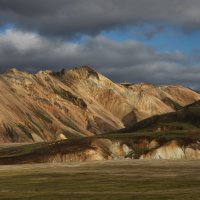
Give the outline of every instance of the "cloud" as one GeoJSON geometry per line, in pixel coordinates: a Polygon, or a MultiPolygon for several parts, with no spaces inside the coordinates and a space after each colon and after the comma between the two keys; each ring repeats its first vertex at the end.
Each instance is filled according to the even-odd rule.
{"type": "MultiPolygon", "coordinates": [[[[120,27],[128,25],[137,25],[142,23],[157,22],[166,24],[177,25],[184,28],[187,31],[200,28],[200,0],[175,0],[171,1],[161,0],[103,0],[59,0],[14,0],[0,0],[0,24],[10,23],[14,23],[16,27],[25,30],[35,31],[46,36],[52,36],[63,37],[76,36],[83,33],[93,35],[98,34],[104,30],[109,30],[115,27],[120,27]]],[[[148,34],[151,36],[156,30],[151,30],[148,34]]]]}
{"type": "Polygon", "coordinates": [[[35,72],[41,69],[51,69],[55,71],[61,70],[63,68],[69,68],[82,65],[88,65],[95,68],[98,71],[104,74],[113,80],[119,82],[123,82],[127,81],[132,82],[146,82],[164,84],[173,84],[180,83],[195,88],[199,88],[199,78],[200,68],[191,63],[190,59],[185,55],[180,52],[169,52],[161,53],[157,52],[156,48],[152,46],[148,46],[140,42],[132,40],[126,41],[115,41],[99,35],[95,37],[89,37],[82,43],[63,42],[62,40],[52,40],[35,33],[23,31],[15,29],[10,29],[0,35],[0,67],[1,73],[10,67],[17,67],[20,69],[35,72]]]}

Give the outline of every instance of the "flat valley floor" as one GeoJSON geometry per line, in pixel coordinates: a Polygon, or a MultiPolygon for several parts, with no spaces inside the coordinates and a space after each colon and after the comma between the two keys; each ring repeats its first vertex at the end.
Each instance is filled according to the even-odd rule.
{"type": "Polygon", "coordinates": [[[176,161],[160,160],[147,161],[141,160],[123,160],[121,161],[102,161],[96,162],[74,163],[48,164],[8,165],[0,166],[0,199],[14,199],[48,200],[81,199],[85,200],[96,199],[106,199],[110,200],[115,199],[134,199],[141,200],[145,199],[162,200],[168,199],[185,200],[193,200],[200,199],[200,161],[194,161],[180,160],[176,161]]]}

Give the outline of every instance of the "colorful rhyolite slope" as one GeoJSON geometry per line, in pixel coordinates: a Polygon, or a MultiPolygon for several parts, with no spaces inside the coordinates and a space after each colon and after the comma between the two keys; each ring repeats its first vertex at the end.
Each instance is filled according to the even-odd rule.
{"type": "Polygon", "coordinates": [[[131,127],[135,123],[151,116],[171,112],[177,110],[200,99],[200,94],[182,86],[177,85],[165,86],[156,86],[149,84],[131,84],[127,83],[121,84],[115,83],[92,69],[88,67],[81,67],[70,70],[63,70],[57,73],[50,71],[41,71],[36,74],[30,74],[12,69],[0,76],[0,143],[17,142],[35,142],[57,140],[74,138],[78,136],[90,136],[110,132],[121,129],[131,127]]]}

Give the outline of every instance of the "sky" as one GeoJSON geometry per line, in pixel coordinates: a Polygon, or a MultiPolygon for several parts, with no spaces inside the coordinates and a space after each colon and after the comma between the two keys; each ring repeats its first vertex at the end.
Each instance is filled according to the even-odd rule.
{"type": "Polygon", "coordinates": [[[144,82],[156,84],[180,84],[200,91],[200,0],[194,0],[111,0],[22,0],[0,0],[0,74],[13,67],[17,69],[34,73],[40,70],[49,69],[55,71],[59,71],[64,68],[70,69],[71,68],[86,65],[93,68],[116,82],[144,82]]]}

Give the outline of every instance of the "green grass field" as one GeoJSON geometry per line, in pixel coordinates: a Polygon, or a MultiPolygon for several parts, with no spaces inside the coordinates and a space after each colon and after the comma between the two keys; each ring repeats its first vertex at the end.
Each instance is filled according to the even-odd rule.
{"type": "Polygon", "coordinates": [[[83,199],[87,200],[94,199],[120,199],[134,199],[141,200],[145,199],[160,200],[166,199],[187,200],[197,200],[200,196],[200,161],[188,161],[184,160],[180,161],[172,161],[162,160],[156,161],[128,160],[124,160],[122,161],[105,161],[97,162],[77,163],[47,164],[25,165],[14,165],[0,166],[0,199],[19,199],[46,200],[83,199]]]}

